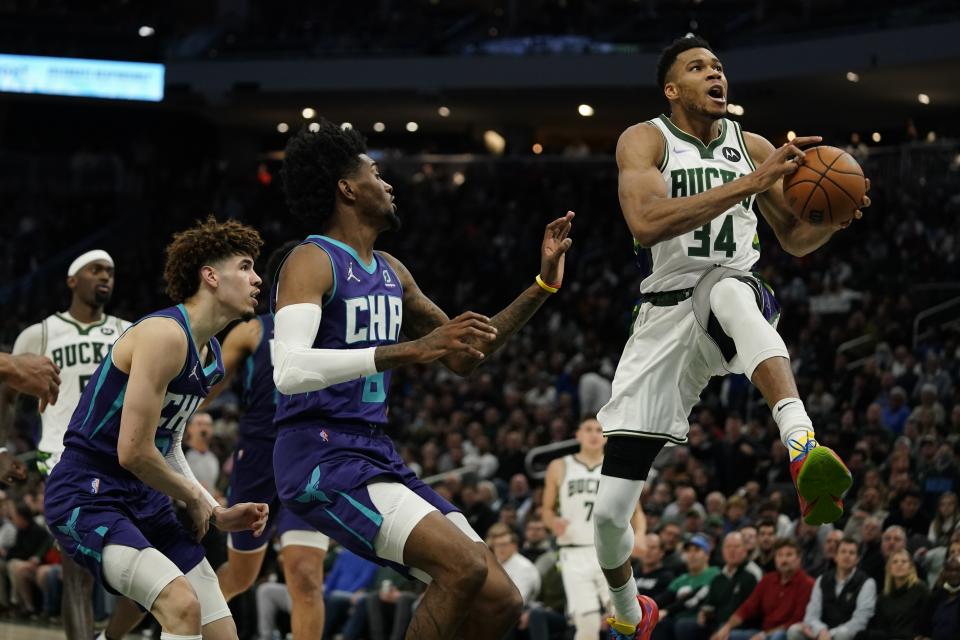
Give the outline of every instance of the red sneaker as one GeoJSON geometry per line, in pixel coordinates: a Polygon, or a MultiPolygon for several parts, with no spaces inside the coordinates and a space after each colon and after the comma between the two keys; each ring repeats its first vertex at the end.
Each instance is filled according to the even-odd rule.
{"type": "Polygon", "coordinates": [[[846,466],[836,453],[827,447],[817,445],[811,434],[810,440],[802,445],[801,455],[790,462],[791,475],[797,490],[803,519],[808,525],[820,525],[834,522],[840,518],[843,513],[843,496],[852,484],[852,476],[846,466]]]}
{"type": "Polygon", "coordinates": [[[653,599],[644,595],[637,595],[642,613],[641,622],[635,627],[617,621],[613,618],[608,618],[611,640],[649,640],[653,631],[659,620],[659,608],[653,599]]]}

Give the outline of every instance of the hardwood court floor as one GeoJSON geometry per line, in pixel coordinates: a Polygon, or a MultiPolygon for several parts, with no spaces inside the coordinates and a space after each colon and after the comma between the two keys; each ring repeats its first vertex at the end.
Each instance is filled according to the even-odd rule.
{"type": "MultiPolygon", "coordinates": [[[[7,621],[2,621],[0,624],[0,640],[64,640],[66,636],[63,630],[46,624],[42,625],[7,621]]],[[[140,634],[128,634],[126,637],[130,640],[141,640],[140,634]]]]}

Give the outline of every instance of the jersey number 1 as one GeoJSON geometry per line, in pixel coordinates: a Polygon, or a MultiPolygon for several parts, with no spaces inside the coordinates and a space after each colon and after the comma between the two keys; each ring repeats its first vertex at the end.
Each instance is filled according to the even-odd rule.
{"type": "MultiPolygon", "coordinates": [[[[713,251],[720,253],[725,253],[727,258],[733,257],[736,251],[736,244],[733,229],[733,214],[727,214],[713,243],[713,251]]],[[[711,253],[711,221],[707,223],[693,233],[693,238],[698,241],[699,245],[688,247],[688,255],[692,257],[709,257],[711,253]]]]}

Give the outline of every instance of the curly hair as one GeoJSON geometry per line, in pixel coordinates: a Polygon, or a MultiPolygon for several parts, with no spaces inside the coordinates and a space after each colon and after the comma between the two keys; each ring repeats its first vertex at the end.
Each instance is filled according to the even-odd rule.
{"type": "Polygon", "coordinates": [[[295,216],[311,226],[322,231],[329,223],[334,211],[338,181],[354,172],[360,165],[359,155],[367,152],[365,138],[353,128],[345,129],[325,119],[320,119],[318,131],[302,129],[288,141],[281,171],[282,181],[288,207],[295,216]]]}
{"type": "Polygon", "coordinates": [[[680,54],[688,50],[695,48],[704,48],[711,51],[713,50],[709,43],[704,39],[700,37],[692,35],[676,39],[662,51],[657,64],[656,71],[657,86],[663,88],[666,83],[666,77],[670,69],[680,54]]]}
{"type": "Polygon", "coordinates": [[[263,242],[258,232],[253,228],[233,220],[219,222],[211,215],[204,221],[198,221],[195,226],[175,234],[171,243],[167,246],[164,273],[167,294],[176,303],[182,302],[196,293],[199,287],[199,271],[201,267],[237,255],[244,255],[256,259],[259,255],[263,242]]]}

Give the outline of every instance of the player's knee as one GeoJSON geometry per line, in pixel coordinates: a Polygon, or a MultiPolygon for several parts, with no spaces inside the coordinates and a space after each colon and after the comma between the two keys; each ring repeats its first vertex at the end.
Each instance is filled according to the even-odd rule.
{"type": "Polygon", "coordinates": [[[628,513],[619,508],[615,502],[603,500],[598,500],[594,506],[594,510],[592,515],[594,522],[594,527],[597,538],[607,539],[611,537],[621,535],[629,526],[629,519],[632,513],[628,513]]]}
{"type": "Polygon", "coordinates": [[[186,577],[178,577],[165,586],[155,601],[151,612],[156,616],[165,629],[200,629],[201,623],[201,606],[198,598],[192,586],[186,577]]]}
{"type": "Polygon", "coordinates": [[[450,558],[451,562],[448,570],[444,571],[441,576],[435,577],[438,583],[465,596],[472,596],[479,592],[487,580],[488,574],[486,551],[482,545],[470,542],[462,553],[458,553],[455,558],[450,558]]]}
{"type": "Polygon", "coordinates": [[[733,278],[725,278],[716,283],[710,291],[710,306],[712,311],[722,325],[733,322],[745,312],[757,308],[754,294],[748,285],[733,278]]]}
{"type": "Polygon", "coordinates": [[[322,562],[319,566],[311,562],[297,562],[285,568],[285,576],[288,589],[292,599],[300,601],[320,601],[323,597],[323,585],[322,562]]]}

